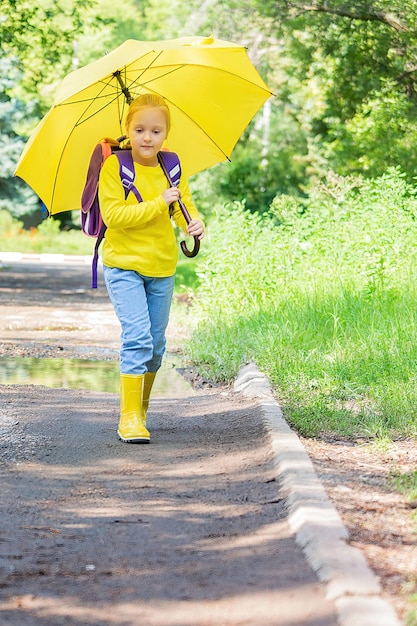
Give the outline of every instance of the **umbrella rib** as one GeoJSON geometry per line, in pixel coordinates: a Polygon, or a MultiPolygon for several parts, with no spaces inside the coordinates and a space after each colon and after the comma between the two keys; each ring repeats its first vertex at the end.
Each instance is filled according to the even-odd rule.
{"type": "MultiPolygon", "coordinates": [[[[181,108],[170,99],[159,91],[157,92],[148,87],[149,90],[160,95],[171,105],[181,112],[196,125],[209,140],[229,162],[231,161],[230,157],[224,151],[212,138],[203,127],[192,118],[181,108]]],[[[180,71],[183,67],[201,67],[201,65],[194,63],[184,63],[159,74],[157,78],[154,77],[148,81],[144,81],[139,84],[140,87],[165,77],[172,73],[180,71]]],[[[240,80],[253,85],[257,88],[273,95],[267,88],[261,87],[252,81],[248,80],[237,74],[220,68],[212,68],[209,66],[204,66],[206,69],[211,70],[236,77],[240,80]]],[[[129,93],[132,86],[136,86],[141,77],[156,61],[163,53],[162,50],[143,70],[139,76],[132,80],[127,88],[129,93]]],[[[125,75],[126,80],[128,73],[126,70],[125,75]]],[[[162,67],[157,69],[163,69],[162,67]]]]}
{"type": "MultiPolygon", "coordinates": [[[[157,94],[163,97],[166,102],[171,106],[175,108],[179,111],[186,117],[196,126],[200,129],[200,130],[219,151],[230,163],[230,158],[218,144],[212,138],[202,126],[185,111],[174,102],[168,97],[164,95],[159,91],[155,91],[149,87],[146,88],[153,93],[157,94]]],[[[158,77],[158,81],[162,77],[164,77],[168,74],[178,70],[181,68],[176,68],[158,77]]],[[[129,84],[129,90],[137,84],[137,78],[129,84]]],[[[139,86],[140,87],[149,83],[146,82],[142,82],[139,86]]],[[[150,83],[156,79],[151,79],[153,80],[147,81],[150,83]]]]}
{"type": "MultiPolygon", "coordinates": [[[[116,78],[117,82],[115,95],[109,104],[113,104],[114,100],[119,98],[121,92],[125,97],[130,96],[130,89],[136,86],[140,88],[148,85],[156,80],[160,80],[171,74],[182,70],[191,66],[196,67],[201,67],[201,65],[188,63],[184,63],[180,66],[170,68],[156,77],[140,82],[140,77],[151,67],[151,63],[143,69],[140,75],[136,77],[127,85],[128,72],[126,66],[124,67],[125,83],[119,81],[121,72],[122,71],[118,70],[112,74],[110,80],[106,81],[102,80],[97,81],[97,83],[102,83],[104,88],[112,85],[112,79],[116,78]],[[120,92],[117,90],[120,85],[120,92]]],[[[262,87],[238,74],[219,68],[212,68],[209,66],[204,66],[207,70],[211,70],[235,77],[242,81],[270,94],[271,96],[275,95],[269,89],[262,87]]],[[[84,102],[93,102],[102,97],[107,99],[107,95],[100,95],[90,99],[73,100],[70,102],[64,102],[56,106],[70,106],[73,104],[78,104],[84,102]]],[[[123,116],[119,116],[120,122],[123,116]]],[[[160,93],[153,90],[151,90],[155,93],[160,93]]],[[[89,119],[90,116],[84,119],[89,119]]],[[[153,62],[158,58],[157,56],[153,62]]]]}
{"type": "Polygon", "coordinates": [[[130,106],[133,99],[126,85],[126,66],[122,69],[124,69],[124,83],[121,77],[121,71],[115,72],[113,75],[116,79],[118,83],[116,86],[116,96],[118,104],[119,118],[119,124],[121,129],[121,125],[123,117],[123,113],[124,107],[126,103],[130,106]],[[119,85],[123,94],[125,99],[123,103],[122,109],[120,106],[119,94],[117,89],[118,85],[119,85]]]}
{"type": "MultiPolygon", "coordinates": [[[[267,88],[258,85],[251,80],[247,79],[241,75],[219,67],[215,67],[208,65],[204,65],[197,63],[188,62],[178,65],[168,72],[158,77],[158,79],[167,75],[172,72],[181,70],[184,67],[196,67],[200,68],[203,67],[208,70],[213,70],[231,76],[237,77],[238,79],[243,81],[267,92],[271,95],[275,95],[267,88]]],[[[160,50],[147,66],[143,69],[142,74],[147,70],[163,55],[170,52],[166,50],[160,50]]],[[[160,65],[161,70],[164,66],[160,65]]]]}
{"type": "MultiPolygon", "coordinates": [[[[62,157],[65,151],[65,147],[68,143],[75,129],[83,123],[95,115],[96,115],[97,111],[86,117],[80,122],[81,117],[85,115],[86,109],[87,111],[98,98],[87,100],[74,101],[71,103],[64,103],[56,105],[58,106],[63,106],[72,104],[77,103],[86,102],[90,103],[88,105],[81,114],[78,119],[74,124],[73,128],[69,134],[65,142],[65,145],[61,153],[55,175],[55,177],[51,199],[51,206],[53,206],[54,199],[57,179],[59,174],[62,157]]],[[[103,107],[103,109],[107,106],[109,106],[113,103],[115,99],[119,99],[119,93],[116,89],[116,95],[112,98],[111,102],[106,103],[103,107]]],[[[119,123],[121,128],[121,120],[122,118],[119,110],[119,123]]],[[[103,89],[110,84],[111,83],[104,83],[103,89]]],[[[99,96],[100,98],[106,96],[99,96]]]]}
{"type": "MultiPolygon", "coordinates": [[[[181,112],[196,125],[209,140],[225,157],[226,159],[230,161],[229,157],[219,145],[214,141],[203,127],[194,120],[182,109],[171,100],[165,96],[158,92],[169,104],[181,112]]],[[[137,84],[141,76],[154,65],[157,60],[164,52],[160,51],[143,70],[139,76],[135,78],[135,80],[131,82],[127,88],[129,94],[132,86],[137,84]]],[[[172,68],[165,72],[158,75],[158,80],[165,77],[170,74],[179,71],[184,67],[191,65],[189,64],[181,64],[181,66],[172,68]]],[[[146,85],[156,80],[154,77],[150,80],[141,82],[139,87],[146,85]]],[[[125,67],[125,81],[127,77],[126,66],[125,67]]],[[[154,93],[158,93],[151,89],[150,89],[154,93]]],[[[191,64],[192,65],[197,66],[197,64],[191,64]]]]}
{"type": "MultiPolygon", "coordinates": [[[[202,64],[194,63],[183,63],[179,66],[174,67],[164,66],[158,66],[161,71],[158,76],[141,82],[141,78],[156,62],[165,52],[161,50],[140,73],[130,82],[128,82],[128,70],[126,65],[120,70],[116,70],[107,81],[102,79],[96,82],[103,85],[100,94],[91,99],[86,99],[74,100],[70,103],[63,103],[56,106],[64,106],[74,104],[79,104],[85,102],[88,104],[74,125],[74,129],[87,121],[96,115],[98,111],[112,105],[116,99],[118,103],[118,115],[120,128],[122,120],[124,104],[130,105],[134,98],[131,93],[131,89],[140,88],[146,86],[147,89],[162,96],[170,105],[179,111],[194,124],[197,126],[202,133],[217,150],[230,162],[229,156],[197,121],[168,97],[163,95],[160,91],[153,90],[149,85],[156,80],[160,80],[169,75],[180,71],[184,68],[193,67],[200,68],[202,64]],[[102,98],[108,98],[102,108],[94,111],[86,117],[87,112],[93,104],[102,98]],[[109,95],[103,94],[106,87],[116,87],[109,101],[109,95]],[[120,94],[124,94],[123,108],[120,107],[120,94]],[[115,78],[116,80],[116,86],[112,85],[115,78]],[[120,77],[123,71],[123,79],[120,77]]],[[[209,66],[203,66],[206,70],[219,72],[225,75],[237,78],[244,83],[249,84],[271,95],[275,95],[269,89],[256,84],[256,83],[234,72],[229,71],[222,68],[216,68],[209,66]]],[[[60,159],[55,178],[55,182],[58,176],[61,159],[60,159]]],[[[55,192],[55,183],[51,203],[52,205],[55,192]]],[[[71,136],[72,131],[67,139],[66,144],[67,144],[71,136]]]]}
{"type": "MultiPolygon", "coordinates": [[[[204,69],[221,73],[228,76],[236,78],[243,83],[252,85],[256,88],[270,94],[270,96],[276,95],[266,87],[259,85],[253,81],[246,78],[234,72],[216,67],[207,66],[195,63],[184,63],[182,64],[171,68],[168,66],[159,66],[158,69],[162,70],[166,67],[167,69],[157,76],[139,84],[144,85],[154,81],[164,78],[170,74],[180,71],[184,68],[194,67],[199,68],[203,67],[204,69]]],[[[129,86],[130,88],[133,84],[137,84],[144,72],[148,70],[151,66],[151,64],[144,68],[140,75],[131,82],[129,86]]],[[[128,75],[128,70],[125,74],[128,75]]]]}
{"type": "MultiPolygon", "coordinates": [[[[119,98],[121,91],[116,90],[116,92],[111,95],[111,100],[108,94],[98,95],[93,98],[88,98],[77,100],[73,100],[70,102],[64,102],[55,106],[60,107],[71,106],[75,104],[81,104],[84,102],[89,104],[83,111],[76,123],[75,121],[74,127],[80,126],[82,123],[86,122],[93,117],[99,112],[107,107],[112,105],[116,100],[120,102],[120,98],[119,98]],[[95,102],[99,101],[101,99],[106,99],[106,101],[101,108],[94,111],[89,115],[85,117],[86,112],[91,106],[95,102]]],[[[123,113],[119,111],[118,120],[119,118],[119,124],[121,125],[123,113]]],[[[112,85],[109,81],[108,83],[103,83],[103,89],[107,86],[112,85]]]]}

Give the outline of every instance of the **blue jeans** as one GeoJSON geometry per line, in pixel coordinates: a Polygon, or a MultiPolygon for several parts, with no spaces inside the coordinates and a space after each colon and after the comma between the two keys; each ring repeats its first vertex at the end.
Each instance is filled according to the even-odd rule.
{"type": "Polygon", "coordinates": [[[148,372],[155,372],[160,368],[166,345],[165,333],[168,322],[174,286],[174,276],[160,278],[146,277],[132,270],[126,270],[104,266],[103,270],[106,285],[109,296],[121,325],[121,331],[120,370],[121,374],[130,374],[139,375],[148,372]]]}

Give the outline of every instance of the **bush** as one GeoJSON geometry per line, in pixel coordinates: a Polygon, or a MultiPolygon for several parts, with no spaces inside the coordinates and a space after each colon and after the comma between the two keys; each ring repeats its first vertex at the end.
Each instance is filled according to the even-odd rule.
{"type": "Polygon", "coordinates": [[[268,216],[251,215],[239,204],[224,208],[210,227],[207,258],[198,271],[201,286],[193,309],[200,321],[188,347],[191,357],[209,377],[219,380],[230,380],[244,363],[253,360],[268,374],[285,404],[289,419],[304,434],[317,434],[327,430],[372,437],[384,433],[410,435],[416,434],[417,378],[417,349],[414,344],[417,331],[417,248],[417,203],[414,190],[397,170],[391,170],[377,180],[329,176],[325,183],[316,185],[303,203],[291,197],[275,198],[268,216]]]}

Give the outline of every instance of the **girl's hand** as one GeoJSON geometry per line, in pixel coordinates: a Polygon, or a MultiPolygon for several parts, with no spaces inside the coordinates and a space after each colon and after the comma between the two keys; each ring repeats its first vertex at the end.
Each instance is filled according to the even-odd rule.
{"type": "Polygon", "coordinates": [[[167,189],[162,192],[162,195],[168,207],[174,202],[178,201],[178,200],[180,196],[180,192],[178,188],[176,187],[172,187],[167,189]]]}
{"type": "Polygon", "coordinates": [[[198,237],[199,240],[202,240],[204,237],[204,227],[202,223],[199,219],[192,219],[186,228],[187,232],[188,235],[198,237]]]}

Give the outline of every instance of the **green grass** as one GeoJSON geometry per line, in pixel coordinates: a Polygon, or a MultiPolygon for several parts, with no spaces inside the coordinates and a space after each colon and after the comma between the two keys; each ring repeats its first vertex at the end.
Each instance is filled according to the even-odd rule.
{"type": "Polygon", "coordinates": [[[277,198],[270,215],[265,217],[247,214],[239,205],[220,211],[209,232],[207,259],[198,270],[201,285],[195,302],[195,314],[201,320],[188,346],[189,356],[205,375],[219,381],[230,381],[244,363],[253,361],[267,374],[282,404],[286,417],[299,432],[306,436],[320,436],[330,432],[349,437],[375,438],[416,437],[417,431],[417,235],[417,205],[414,194],[396,171],[376,181],[329,181],[328,187],[312,189],[309,200],[300,205],[293,198],[277,198]]]}
{"type": "MultiPolygon", "coordinates": [[[[391,476],[391,482],[399,492],[403,493],[407,498],[409,502],[417,502],[417,469],[406,474],[400,474],[391,476]]],[[[417,523],[417,512],[415,516],[417,523]]],[[[417,525],[416,530],[417,532],[417,525]]]]}
{"type": "Polygon", "coordinates": [[[226,322],[212,316],[205,325],[201,324],[189,348],[193,359],[207,375],[218,380],[229,380],[235,376],[240,366],[249,361],[255,361],[268,376],[285,406],[286,415],[295,427],[306,436],[316,436],[327,431],[340,433],[346,436],[378,437],[391,436],[415,436],[417,423],[417,345],[414,340],[417,335],[417,320],[411,309],[416,293],[403,298],[387,293],[370,297],[360,293],[347,294],[344,290],[341,294],[324,295],[320,303],[316,298],[313,307],[310,296],[300,294],[296,300],[288,302],[282,301],[275,309],[257,311],[226,322]],[[395,323],[391,309],[395,307],[395,323]],[[339,311],[335,325],[335,309],[339,311]]]}
{"type": "Polygon", "coordinates": [[[196,269],[199,261],[196,257],[192,258],[185,257],[180,250],[175,279],[175,292],[188,294],[192,297],[196,289],[198,289],[199,281],[196,275],[196,269]]]}
{"type": "Polygon", "coordinates": [[[1,209],[0,214],[0,251],[5,252],[36,253],[44,253],[74,255],[92,255],[94,250],[95,240],[85,235],[79,230],[60,231],[60,226],[58,221],[52,219],[48,219],[41,223],[39,227],[25,230],[20,222],[13,219],[7,211],[1,209]]]}
{"type": "MultiPolygon", "coordinates": [[[[407,616],[406,621],[406,626],[417,626],[417,594],[413,594],[407,598],[410,606],[414,607],[407,616]]],[[[414,589],[416,585],[416,581],[409,583],[414,589]]],[[[407,593],[407,590],[404,591],[407,593]]]]}

